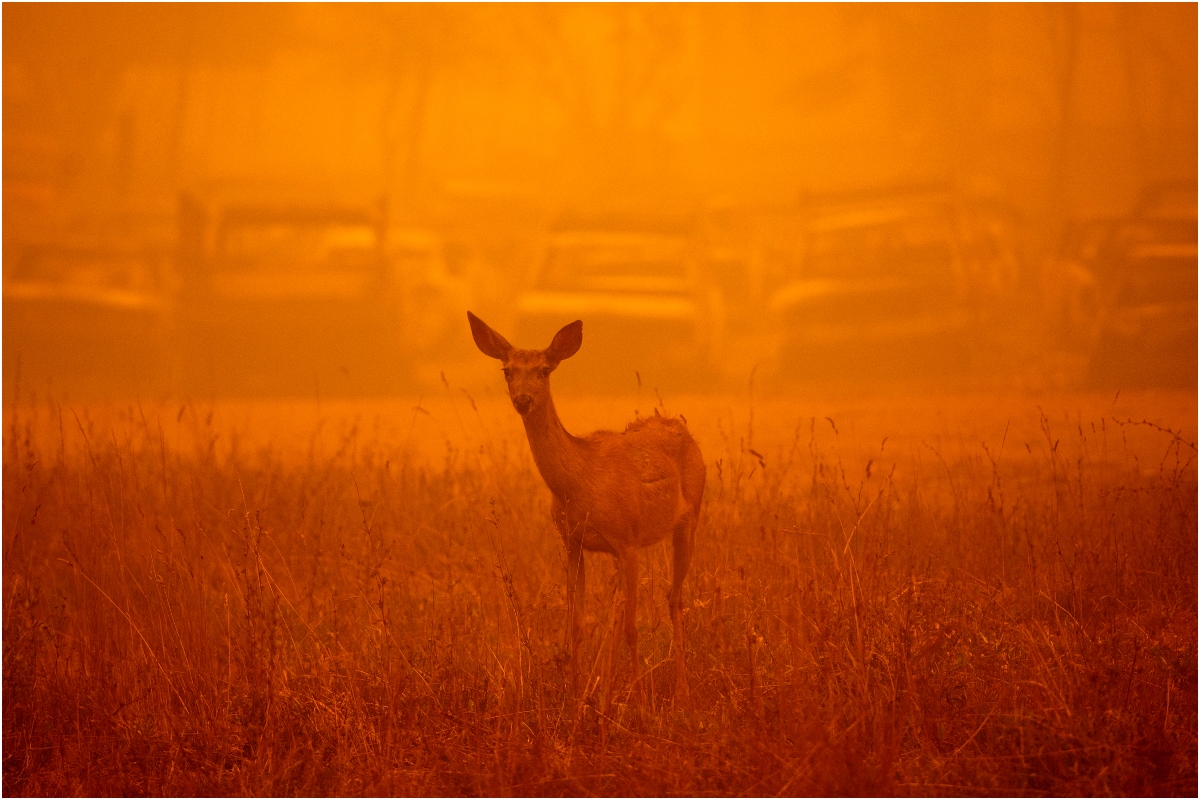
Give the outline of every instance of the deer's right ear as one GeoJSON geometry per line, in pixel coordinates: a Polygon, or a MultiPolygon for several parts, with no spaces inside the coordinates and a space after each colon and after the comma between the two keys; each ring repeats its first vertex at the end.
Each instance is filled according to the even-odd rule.
{"type": "Polygon", "coordinates": [[[504,361],[513,347],[508,341],[468,310],[467,315],[473,338],[478,348],[486,355],[504,361]]]}

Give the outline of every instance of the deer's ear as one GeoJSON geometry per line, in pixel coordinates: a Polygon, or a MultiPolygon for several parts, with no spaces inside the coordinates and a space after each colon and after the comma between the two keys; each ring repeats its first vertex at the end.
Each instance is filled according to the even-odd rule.
{"type": "Polygon", "coordinates": [[[505,360],[513,347],[508,341],[468,310],[467,315],[473,338],[477,346],[484,354],[497,359],[505,360]]]}
{"type": "Polygon", "coordinates": [[[552,367],[556,367],[561,361],[574,355],[579,349],[582,343],[582,323],[579,319],[563,327],[554,337],[550,345],[546,350],[545,354],[552,367]]]}

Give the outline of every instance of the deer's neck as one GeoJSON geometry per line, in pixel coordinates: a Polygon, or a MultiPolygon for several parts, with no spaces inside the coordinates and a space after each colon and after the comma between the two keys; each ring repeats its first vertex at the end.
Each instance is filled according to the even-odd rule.
{"type": "Polygon", "coordinates": [[[552,492],[564,501],[576,494],[587,473],[589,463],[585,455],[583,442],[566,431],[558,416],[552,400],[548,398],[544,405],[523,417],[524,424],[534,460],[543,479],[552,492]]]}

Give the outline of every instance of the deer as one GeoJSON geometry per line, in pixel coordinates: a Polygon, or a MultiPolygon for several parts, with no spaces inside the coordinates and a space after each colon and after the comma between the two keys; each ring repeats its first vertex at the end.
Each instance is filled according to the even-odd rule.
{"type": "Polygon", "coordinates": [[[636,615],[639,551],[670,538],[672,571],[668,602],[673,629],[675,696],[684,699],[689,693],[684,656],[682,589],[691,562],[706,476],[704,458],[682,419],[656,415],[631,422],[622,433],[600,430],[579,438],[569,433],[560,421],[551,395],[550,377],[561,362],[577,353],[582,343],[582,321],[576,319],[559,330],[545,350],[517,348],[468,310],[467,314],[474,342],[483,354],[500,360],[510,399],[523,423],[535,464],[551,495],[551,517],[567,552],[567,596],[572,694],[578,691],[580,627],[585,585],[585,551],[606,553],[614,557],[624,596],[623,627],[630,659],[630,686],[641,692],[636,615]]]}

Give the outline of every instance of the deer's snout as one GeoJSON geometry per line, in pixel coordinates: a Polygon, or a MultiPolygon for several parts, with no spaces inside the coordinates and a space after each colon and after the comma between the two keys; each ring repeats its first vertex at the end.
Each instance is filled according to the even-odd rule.
{"type": "Polygon", "coordinates": [[[520,415],[525,415],[529,410],[532,403],[532,398],[527,394],[521,394],[514,397],[512,400],[514,407],[520,415]]]}

